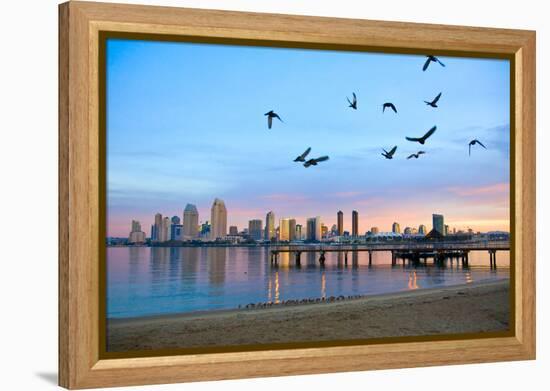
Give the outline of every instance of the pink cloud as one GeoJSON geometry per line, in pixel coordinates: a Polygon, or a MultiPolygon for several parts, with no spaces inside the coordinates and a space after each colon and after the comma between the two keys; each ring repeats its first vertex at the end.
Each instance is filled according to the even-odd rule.
{"type": "Polygon", "coordinates": [[[508,194],[510,189],[510,183],[498,183],[490,185],[470,187],[450,187],[446,190],[457,195],[466,197],[470,196],[491,195],[499,195],[508,194]]]}

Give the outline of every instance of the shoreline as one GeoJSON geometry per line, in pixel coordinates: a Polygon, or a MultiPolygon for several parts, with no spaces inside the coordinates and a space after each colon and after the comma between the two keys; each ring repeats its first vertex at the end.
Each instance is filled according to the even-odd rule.
{"type": "Polygon", "coordinates": [[[507,331],[509,326],[509,280],[495,280],[474,283],[365,296],[337,301],[289,305],[277,305],[265,308],[220,310],[128,318],[107,318],[107,331],[108,351],[122,352],[136,350],[220,346],[277,343],[359,339],[486,332],[507,331]]]}
{"type": "Polygon", "coordinates": [[[360,300],[373,300],[387,298],[415,297],[435,291],[443,291],[448,289],[461,288],[465,288],[498,284],[510,280],[504,278],[496,280],[493,279],[440,287],[424,288],[413,290],[407,290],[395,292],[389,292],[367,295],[341,296],[331,296],[339,299],[331,301],[327,297],[324,301],[319,298],[296,299],[294,304],[284,304],[283,302],[264,307],[256,306],[248,308],[243,305],[239,307],[210,310],[201,310],[189,312],[184,312],[161,314],[114,318],[107,318],[107,322],[114,323],[126,323],[145,322],[159,320],[184,319],[202,318],[210,316],[217,316],[230,313],[244,312],[243,313],[283,310],[299,307],[329,305],[347,303],[360,300]],[[314,302],[300,302],[303,300],[314,300],[314,302]]]}

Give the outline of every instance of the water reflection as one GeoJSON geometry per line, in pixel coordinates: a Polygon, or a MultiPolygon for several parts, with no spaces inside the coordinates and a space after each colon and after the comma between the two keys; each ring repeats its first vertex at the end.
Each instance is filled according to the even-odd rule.
{"type": "Polygon", "coordinates": [[[107,256],[107,304],[109,317],[122,317],[232,308],[258,302],[279,302],[290,299],[327,298],[331,296],[368,295],[475,282],[483,280],[506,279],[509,275],[507,252],[498,252],[498,268],[494,270],[489,269],[489,255],[485,252],[470,253],[470,268],[463,267],[458,260],[448,261],[445,267],[435,267],[429,260],[427,266],[399,262],[392,267],[390,253],[374,252],[372,256],[372,266],[369,265],[367,252],[356,253],[348,252],[348,262],[346,266],[345,253],[326,252],[325,268],[319,268],[319,254],[311,252],[301,253],[301,268],[296,267],[294,254],[284,253],[279,254],[279,265],[271,265],[267,248],[190,248],[162,248],[132,247],[127,248],[109,248],[107,256]]]}

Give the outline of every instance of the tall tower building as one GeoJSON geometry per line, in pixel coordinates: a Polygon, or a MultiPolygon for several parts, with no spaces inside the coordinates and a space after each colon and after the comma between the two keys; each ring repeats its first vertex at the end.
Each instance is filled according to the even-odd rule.
{"type": "Polygon", "coordinates": [[[282,241],[289,241],[290,239],[290,219],[286,218],[280,220],[279,227],[279,240],[282,241]]]}
{"type": "Polygon", "coordinates": [[[434,214],[432,215],[433,229],[437,231],[442,235],[445,235],[445,231],[444,216],[439,214],[434,214]]]}
{"type": "Polygon", "coordinates": [[[164,242],[169,241],[170,239],[170,231],[171,221],[169,217],[164,217],[162,224],[162,232],[161,241],[164,242]]]}
{"type": "Polygon", "coordinates": [[[154,234],[152,238],[153,241],[157,241],[157,242],[161,241],[162,229],[163,216],[159,213],[157,213],[156,215],[155,213],[154,224],[154,229],[152,233],[154,234]]]}
{"type": "Polygon", "coordinates": [[[135,220],[132,220],[131,229],[128,240],[128,243],[133,244],[141,244],[145,242],[145,232],[142,232],[140,222],[135,220]]]}
{"type": "Polygon", "coordinates": [[[427,232],[426,226],[422,224],[422,225],[419,226],[418,231],[419,234],[425,235],[427,234],[426,230],[427,232]]]}
{"type": "Polygon", "coordinates": [[[354,210],[352,212],[352,237],[357,237],[358,235],[358,212],[354,210]]]}
{"type": "Polygon", "coordinates": [[[296,239],[298,240],[302,240],[302,226],[301,224],[297,224],[295,230],[296,239]]]}
{"type": "Polygon", "coordinates": [[[307,240],[316,241],[320,241],[321,239],[321,219],[318,215],[317,217],[307,219],[307,240]]]}
{"type": "Polygon", "coordinates": [[[180,224],[181,220],[178,216],[174,216],[171,218],[170,233],[170,240],[181,240],[182,238],[182,225],[180,224]]]}
{"type": "Polygon", "coordinates": [[[210,235],[211,239],[224,238],[227,234],[227,212],[225,204],[223,200],[216,198],[213,203],[211,210],[211,228],[210,235]]]}
{"type": "Polygon", "coordinates": [[[289,219],[289,240],[291,241],[296,240],[296,220],[294,219],[289,219]]]}
{"type": "Polygon", "coordinates": [[[394,222],[392,226],[392,232],[395,233],[401,233],[401,231],[399,223],[395,222],[394,222]]]}
{"type": "Polygon", "coordinates": [[[250,220],[248,226],[248,230],[249,236],[253,239],[259,242],[262,238],[262,220],[260,219],[252,219],[254,220],[250,220]]]}
{"type": "Polygon", "coordinates": [[[342,236],[344,231],[343,217],[343,213],[342,211],[338,211],[337,216],[337,234],[338,236],[342,236]]]}
{"type": "Polygon", "coordinates": [[[192,239],[197,237],[198,235],[199,218],[199,214],[197,209],[195,205],[191,204],[187,204],[184,210],[183,219],[183,235],[185,239],[192,239]]]}
{"type": "Polygon", "coordinates": [[[266,217],[265,236],[265,240],[270,240],[274,238],[276,238],[275,225],[275,215],[273,211],[271,211],[267,213],[266,217]]]}

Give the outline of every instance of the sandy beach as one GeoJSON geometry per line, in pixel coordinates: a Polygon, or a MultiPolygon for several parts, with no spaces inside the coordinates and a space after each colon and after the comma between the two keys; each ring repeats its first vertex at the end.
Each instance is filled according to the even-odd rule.
{"type": "Polygon", "coordinates": [[[185,314],[150,317],[108,320],[107,335],[108,351],[119,352],[142,350],[228,346],[298,342],[324,341],[468,333],[508,331],[509,325],[509,282],[505,281],[485,282],[442,288],[418,290],[326,303],[285,306],[257,309],[245,309],[194,314],[185,314]]]}

